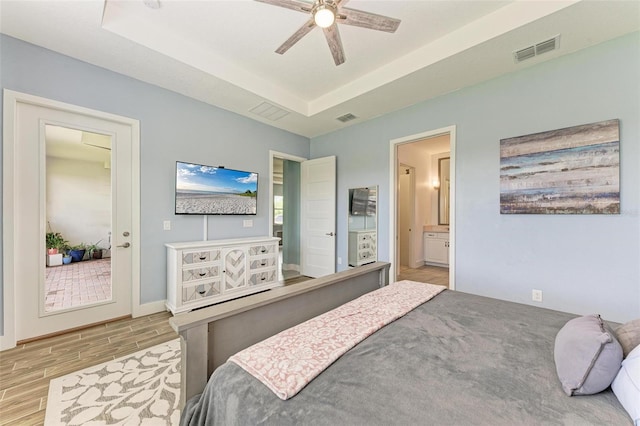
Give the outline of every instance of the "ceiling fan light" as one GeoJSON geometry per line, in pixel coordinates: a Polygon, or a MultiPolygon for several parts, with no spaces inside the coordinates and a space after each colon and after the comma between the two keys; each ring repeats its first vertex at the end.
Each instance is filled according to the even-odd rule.
{"type": "Polygon", "coordinates": [[[335,15],[333,10],[324,5],[320,5],[322,6],[318,6],[314,14],[314,20],[317,26],[324,28],[328,28],[334,23],[335,19],[335,15]]]}

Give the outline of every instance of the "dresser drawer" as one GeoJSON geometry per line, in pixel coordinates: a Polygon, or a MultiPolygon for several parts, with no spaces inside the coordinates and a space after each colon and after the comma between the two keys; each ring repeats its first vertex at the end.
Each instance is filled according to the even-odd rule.
{"type": "Polygon", "coordinates": [[[182,265],[186,266],[195,264],[211,262],[220,260],[221,252],[218,248],[214,250],[196,251],[186,251],[182,253],[182,265]]]}
{"type": "Polygon", "coordinates": [[[278,254],[278,248],[277,244],[267,244],[263,245],[258,245],[250,246],[249,251],[249,256],[258,256],[274,254],[278,254]]]}
{"type": "Polygon", "coordinates": [[[358,254],[358,258],[361,260],[364,260],[372,258],[374,253],[371,251],[363,251],[358,254]]]}
{"type": "Polygon", "coordinates": [[[276,269],[271,269],[271,270],[259,272],[251,274],[249,281],[249,286],[254,286],[269,283],[276,281],[277,273],[276,269]]]}
{"type": "Polygon", "coordinates": [[[358,246],[358,250],[369,250],[374,248],[375,246],[375,244],[371,241],[366,241],[362,242],[359,242],[357,248],[358,246]]]}
{"type": "Polygon", "coordinates": [[[274,256],[267,256],[269,257],[258,258],[254,258],[250,260],[249,269],[253,270],[270,267],[275,267],[277,263],[277,258],[274,256]]]}
{"type": "Polygon", "coordinates": [[[372,241],[373,239],[373,233],[361,233],[359,234],[358,235],[358,240],[359,242],[372,241]]]}
{"type": "Polygon", "coordinates": [[[217,277],[219,277],[220,273],[220,266],[216,265],[212,266],[198,268],[184,269],[182,271],[182,279],[183,283],[187,283],[191,281],[217,277]]]}
{"type": "Polygon", "coordinates": [[[438,239],[443,239],[445,240],[449,238],[449,233],[428,232],[427,232],[425,232],[424,235],[425,238],[438,239]]]}
{"type": "Polygon", "coordinates": [[[182,303],[188,303],[197,302],[209,297],[212,297],[220,294],[220,281],[216,281],[212,282],[204,283],[195,286],[187,287],[182,289],[182,303]]]}

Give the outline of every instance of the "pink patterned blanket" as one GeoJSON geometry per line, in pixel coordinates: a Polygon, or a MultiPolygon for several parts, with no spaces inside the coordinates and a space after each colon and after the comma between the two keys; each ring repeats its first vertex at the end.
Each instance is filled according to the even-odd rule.
{"type": "Polygon", "coordinates": [[[233,355],[229,359],[258,379],[283,400],[291,398],[342,355],[376,331],[406,314],[443,291],[445,287],[410,281],[400,281],[362,296],[337,308],[284,331],[233,355]]]}

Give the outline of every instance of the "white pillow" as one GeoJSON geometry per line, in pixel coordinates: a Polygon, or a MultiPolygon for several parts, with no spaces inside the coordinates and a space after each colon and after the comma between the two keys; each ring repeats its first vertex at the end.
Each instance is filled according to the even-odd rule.
{"type": "Polygon", "coordinates": [[[628,413],[633,421],[635,426],[640,426],[640,344],[631,351],[623,362],[619,372],[611,385],[612,389],[619,401],[628,413]]]}

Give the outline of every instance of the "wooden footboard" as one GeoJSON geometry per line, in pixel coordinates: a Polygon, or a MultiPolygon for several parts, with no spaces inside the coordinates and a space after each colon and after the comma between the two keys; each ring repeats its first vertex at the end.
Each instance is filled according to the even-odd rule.
{"type": "Polygon", "coordinates": [[[376,262],[374,263],[312,280],[279,288],[175,316],[169,321],[174,330],[180,335],[182,356],[181,367],[181,408],[189,398],[203,391],[211,373],[231,355],[274,334],[300,323],[369,292],[388,284],[389,263],[376,262]]]}

